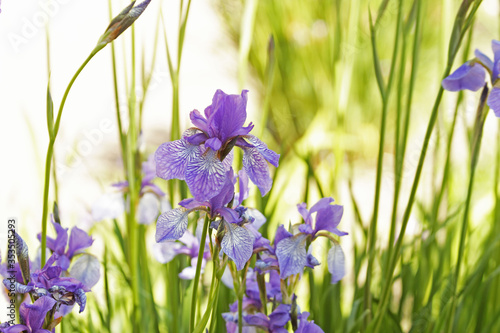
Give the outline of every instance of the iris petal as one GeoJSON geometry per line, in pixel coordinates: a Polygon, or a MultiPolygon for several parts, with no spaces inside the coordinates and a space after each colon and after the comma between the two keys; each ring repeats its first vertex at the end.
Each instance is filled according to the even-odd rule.
{"type": "Polygon", "coordinates": [[[489,107],[493,110],[496,117],[500,117],[500,88],[498,88],[494,87],[491,91],[488,98],[487,103],[489,107]]]}
{"type": "Polygon", "coordinates": [[[307,257],[305,240],[307,236],[303,234],[300,234],[296,236],[283,239],[277,244],[276,251],[276,256],[277,256],[280,268],[280,275],[281,279],[284,279],[291,275],[297,274],[302,272],[307,263],[307,257]]]}
{"type": "Polygon", "coordinates": [[[341,280],[345,275],[345,257],[341,247],[337,244],[333,244],[332,248],[329,250],[327,259],[329,272],[332,274],[331,283],[335,284],[341,280]]]}
{"type": "Polygon", "coordinates": [[[272,187],[272,180],[270,176],[269,168],[266,160],[262,154],[255,148],[244,148],[243,166],[248,176],[253,183],[258,187],[260,191],[262,196],[266,195],[272,187]]]}
{"type": "Polygon", "coordinates": [[[444,89],[450,91],[454,91],[467,90],[476,91],[483,87],[485,83],[486,70],[479,64],[472,65],[468,62],[461,66],[450,75],[443,80],[442,85],[444,89]]]}
{"type": "Polygon", "coordinates": [[[188,222],[188,216],[189,210],[182,208],[175,208],[164,213],[160,215],[157,222],[156,235],[156,241],[157,243],[169,240],[177,240],[183,235],[187,228],[188,222]]]}
{"type": "Polygon", "coordinates": [[[155,154],[156,170],[157,176],[167,180],[176,178],[179,179],[184,180],[188,163],[199,151],[199,147],[192,145],[183,139],[165,143],[164,143],[158,148],[155,154]]]}
{"type": "Polygon", "coordinates": [[[225,229],[225,234],[222,240],[221,244],[221,248],[224,253],[236,263],[237,270],[241,270],[245,265],[251,257],[253,253],[253,238],[249,232],[245,228],[241,227],[236,224],[223,221],[225,229]]]}
{"type": "Polygon", "coordinates": [[[215,151],[209,149],[206,154],[198,154],[189,161],[186,170],[186,182],[192,194],[197,201],[206,201],[220,193],[225,181],[226,175],[222,162],[218,159],[215,151]]]}

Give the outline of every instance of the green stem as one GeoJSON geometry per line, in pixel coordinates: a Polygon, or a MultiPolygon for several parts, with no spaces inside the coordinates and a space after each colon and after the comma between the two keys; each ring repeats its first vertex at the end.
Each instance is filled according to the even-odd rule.
{"type": "Polygon", "coordinates": [[[454,318],[458,295],[456,295],[458,281],[464,253],[465,249],[465,243],[468,227],[469,209],[472,196],[474,182],[474,178],[478,160],[483,132],[484,122],[488,109],[483,113],[488,93],[487,85],[484,86],[479,107],[478,108],[475,127],[474,138],[471,155],[470,174],[467,195],[465,203],[464,212],[461,228],[460,239],[456,266],[452,283],[452,303],[450,311],[450,316],[448,320],[448,325],[447,332],[452,332],[454,318]]]}
{"type": "MultiPolygon", "coordinates": [[[[50,184],[51,166],[54,150],[54,145],[59,129],[62,114],[64,106],[70,90],[76,79],[84,68],[89,62],[105,45],[100,45],[93,50],[76,72],[70,81],[64,93],[53,129],[53,134],[50,138],[46,156],[45,166],[44,189],[43,201],[42,218],[42,224],[41,247],[42,249],[46,248],[47,216],[48,210],[48,197],[50,184]]],[[[41,267],[43,267],[46,261],[46,252],[43,250],[41,252],[41,267]]]]}
{"type": "Polygon", "coordinates": [[[193,289],[191,305],[190,322],[189,327],[189,331],[192,332],[195,327],[196,306],[197,300],[197,290],[199,282],[204,251],[208,227],[210,223],[210,221],[207,214],[205,219],[202,233],[197,261],[196,271],[195,273],[195,277],[193,281],[193,289]]]}

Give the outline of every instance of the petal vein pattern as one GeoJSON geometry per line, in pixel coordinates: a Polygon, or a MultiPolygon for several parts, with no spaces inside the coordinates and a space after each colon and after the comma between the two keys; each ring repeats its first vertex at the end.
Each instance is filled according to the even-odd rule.
{"type": "Polygon", "coordinates": [[[217,195],[223,187],[226,175],[223,163],[218,159],[215,151],[209,149],[206,154],[201,154],[199,153],[188,163],[186,171],[186,182],[192,194],[197,201],[206,201],[217,195]]]}
{"type": "Polygon", "coordinates": [[[164,143],[157,149],[155,156],[157,176],[166,180],[177,178],[178,179],[184,180],[188,162],[199,153],[199,147],[192,145],[183,139],[175,141],[164,143]]]}
{"type": "Polygon", "coordinates": [[[190,211],[183,208],[175,208],[164,213],[160,215],[157,222],[156,235],[156,243],[163,242],[169,240],[176,240],[180,238],[184,233],[187,229],[188,223],[188,214],[190,211]]]}

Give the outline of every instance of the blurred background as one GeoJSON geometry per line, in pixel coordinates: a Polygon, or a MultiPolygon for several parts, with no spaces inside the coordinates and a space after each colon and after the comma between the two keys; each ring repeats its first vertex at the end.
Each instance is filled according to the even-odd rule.
{"type": "MultiPolygon", "coordinates": [[[[317,269],[303,281],[304,296],[299,301],[302,307],[311,311],[316,322],[327,332],[348,331],[348,322],[365,279],[367,234],[372,216],[382,105],[373,68],[369,10],[374,14],[382,1],[350,0],[273,1],[251,0],[192,1],[186,31],[180,76],[180,129],[189,128],[189,111],[208,107],[216,88],[235,95],[243,89],[249,89],[248,120],[254,122],[256,135],[282,156],[273,189],[264,202],[253,200],[268,218],[265,234],[273,235],[277,225],[300,222],[295,205],[306,200],[311,205],[323,196],[332,196],[345,210],[340,228],[351,234],[341,240],[346,255],[347,275],[340,285],[329,287],[325,267],[317,269]],[[332,321],[329,313],[321,310],[324,305],[334,310],[340,324],[332,321]],[[321,289],[325,292],[321,302],[311,303],[321,289]]],[[[0,139],[2,150],[0,165],[0,225],[15,216],[20,231],[35,256],[42,212],[43,175],[48,139],[45,110],[47,85],[50,79],[52,96],[57,107],[72,75],[93,48],[109,22],[108,2],[93,0],[2,0],[0,17],[0,139]],[[50,74],[48,70],[47,45],[50,45],[50,74]]],[[[68,98],[55,148],[55,157],[61,218],[66,227],[74,225],[94,232],[95,242],[91,252],[100,256],[109,227],[94,225],[90,213],[92,204],[110,189],[110,184],[125,179],[118,140],[109,46],[94,58],[78,78],[68,98]]],[[[407,105],[407,93],[393,92],[388,112],[377,240],[377,262],[381,262],[388,240],[394,194],[395,138],[398,104],[410,109],[408,138],[401,178],[401,207],[395,212],[400,221],[417,165],[426,126],[446,62],[449,38],[459,3],[451,0],[422,1],[422,22],[412,103],[407,105]]],[[[437,238],[457,235],[456,211],[464,201],[467,186],[470,134],[480,93],[467,92],[460,103],[451,150],[452,172],[447,183],[443,205],[437,214],[444,226],[437,231],[430,224],[435,194],[441,183],[447,140],[456,107],[457,95],[445,92],[434,134],[431,140],[417,199],[406,234],[405,264],[409,266],[408,275],[417,277],[420,266],[418,256],[423,241],[431,232],[437,238]]],[[[162,30],[164,26],[172,54],[176,54],[179,1],[153,1],[135,24],[136,49],[140,64],[152,78],[146,94],[140,83],[136,90],[144,105],[140,150],[144,159],[171,136],[172,89],[162,30]]],[[[498,121],[491,112],[486,121],[470,221],[471,249],[480,249],[496,226],[491,215],[495,208],[495,170],[498,121]]],[[[469,54],[459,55],[453,69],[471,57],[476,47],[491,56],[490,40],[498,38],[499,5],[496,0],[484,0],[476,15],[469,54]]],[[[390,1],[376,33],[382,76],[386,79],[390,72],[398,1],[390,1]]],[[[400,330],[408,332],[413,326],[413,314],[423,307],[428,296],[412,295],[418,286],[401,283],[395,290],[395,311],[400,330]]],[[[399,65],[402,85],[408,85],[414,64],[410,60],[415,32],[413,2],[404,2],[406,58],[399,65]]],[[[130,31],[116,41],[119,99],[126,106],[127,69],[130,63],[130,31]]],[[[113,292],[119,294],[124,284],[115,269],[113,292]]],[[[102,287],[101,283],[93,289],[96,304],[103,304],[102,287]]],[[[154,223],[146,231],[148,247],[154,242],[154,223]]],[[[128,2],[112,0],[113,16],[128,2]]],[[[381,284],[381,270],[374,268],[373,285],[381,284]]],[[[161,272],[163,268],[149,256],[153,272],[161,272]]],[[[431,268],[439,259],[439,247],[434,247],[431,268]]],[[[158,273],[154,285],[163,290],[162,274],[158,273]]],[[[1,230],[0,244],[5,244],[6,230],[1,230]]],[[[472,264],[480,251],[466,259],[472,264]]],[[[317,247],[318,253],[326,253],[327,248],[317,247]]],[[[435,316],[440,310],[436,306],[430,316],[435,316]]],[[[452,261],[453,253],[441,260],[452,261]]],[[[125,318],[125,311],[116,317],[125,318]]]]}

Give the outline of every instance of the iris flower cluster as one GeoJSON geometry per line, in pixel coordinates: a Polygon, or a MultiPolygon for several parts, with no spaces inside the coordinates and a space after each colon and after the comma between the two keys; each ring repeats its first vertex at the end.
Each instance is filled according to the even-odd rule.
{"type": "MultiPolygon", "coordinates": [[[[263,196],[270,191],[272,184],[268,163],[278,167],[280,157],[258,138],[250,134],[253,125],[244,126],[246,118],[247,90],[240,95],[227,95],[219,89],[202,115],[197,109],[191,112],[190,117],[194,127],[187,129],[181,139],[162,144],[155,153],[156,171],[158,177],[168,180],[175,178],[186,181],[193,197],[180,201],[178,207],[165,212],[157,219],[155,257],[161,262],[168,262],[181,253],[191,258],[191,266],[184,269],[179,277],[193,279],[199,251],[203,251],[201,268],[210,259],[216,260],[219,266],[223,254],[234,262],[220,279],[230,288],[234,287],[241,298],[243,313],[241,325],[247,330],[261,329],[270,332],[288,332],[287,327],[290,322],[295,332],[323,332],[321,328],[312,321],[308,321],[309,312],[301,312],[296,302],[296,286],[305,268],[313,268],[321,263],[313,256],[313,245],[319,237],[325,237],[333,243],[328,255],[328,267],[332,275],[331,282],[336,283],[345,275],[344,255],[337,238],[348,234],[337,229],[343,214],[343,207],[333,204],[333,198],[323,198],[308,210],[305,203],[297,205],[303,221],[287,229],[282,225],[278,228],[272,245],[258,230],[267,219],[255,209],[245,207],[243,203],[249,194],[249,182],[255,183],[263,196]],[[210,247],[200,248],[202,242],[200,228],[207,224],[217,231],[213,237],[210,232],[210,247]],[[238,172],[232,171],[233,157],[232,149],[236,146],[243,150],[242,169],[238,172]],[[201,212],[195,237],[188,229],[189,215],[196,211],[201,212]],[[256,258],[255,268],[250,267],[249,263],[254,254],[256,258]]],[[[223,314],[228,332],[235,332],[238,327],[238,301],[230,306],[229,312],[223,314]]]]}
{"type": "Polygon", "coordinates": [[[74,304],[78,304],[80,314],[85,308],[87,300],[86,294],[98,282],[100,274],[99,269],[100,265],[97,258],[84,251],[93,244],[93,239],[84,231],[74,226],[68,238],[68,229],[63,228],[60,224],[52,221],[57,234],[55,239],[47,237],[47,247],[52,253],[44,266],[40,268],[39,258],[32,263],[29,258],[27,245],[21,237],[16,234],[16,254],[19,262],[7,268],[7,264],[0,266],[0,273],[4,278],[3,283],[8,290],[15,290],[16,299],[23,301],[19,308],[21,323],[13,325],[9,322],[1,323],[0,332],[10,333],[23,331],[36,333],[53,331],[55,326],[60,323],[62,317],[71,312],[74,304]],[[33,305],[29,303],[28,293],[33,301],[33,305]]]}

